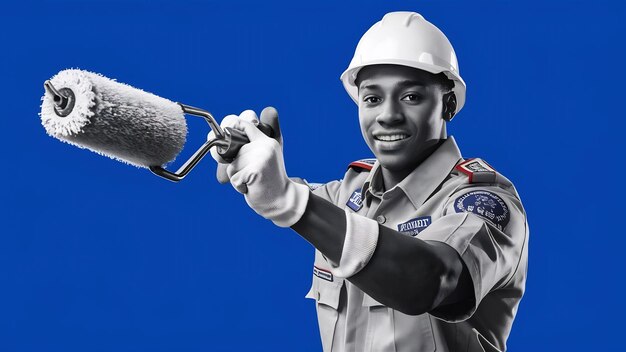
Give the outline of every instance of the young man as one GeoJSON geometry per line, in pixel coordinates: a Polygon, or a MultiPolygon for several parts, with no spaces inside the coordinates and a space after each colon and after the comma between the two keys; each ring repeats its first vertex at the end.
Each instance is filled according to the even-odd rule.
{"type": "MultiPolygon", "coordinates": [[[[307,297],[316,300],[319,325],[324,351],[503,351],[524,289],[526,276],[528,229],[524,210],[513,185],[481,159],[463,160],[453,137],[447,137],[446,124],[462,108],[465,98],[465,84],[459,75],[455,52],[444,34],[417,13],[395,12],[386,15],[363,36],[348,69],[341,77],[345,87],[359,107],[359,120],[363,136],[376,158],[352,163],[343,179],[322,185],[303,185],[288,178],[284,167],[281,140],[267,137],[255,127],[256,115],[250,111],[226,117],[221,125],[245,131],[250,141],[219,178],[229,180],[256,212],[279,226],[292,228],[316,248],[312,287],[307,297]]],[[[270,124],[279,132],[276,110],[269,108],[262,111],[261,120],[270,124]]]]}

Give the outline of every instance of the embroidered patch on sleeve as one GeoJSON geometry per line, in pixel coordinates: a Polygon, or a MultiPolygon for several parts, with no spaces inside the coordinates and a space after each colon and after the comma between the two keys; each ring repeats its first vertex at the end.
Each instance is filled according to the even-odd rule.
{"type": "Polygon", "coordinates": [[[502,198],[492,192],[481,190],[475,190],[467,193],[457,198],[454,203],[454,206],[456,213],[467,212],[476,214],[493,223],[496,227],[502,231],[507,225],[509,221],[509,210],[506,204],[502,198]]]}

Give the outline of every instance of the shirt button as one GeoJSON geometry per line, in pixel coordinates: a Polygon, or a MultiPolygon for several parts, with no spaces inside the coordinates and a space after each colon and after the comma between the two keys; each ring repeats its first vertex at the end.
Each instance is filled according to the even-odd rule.
{"type": "Polygon", "coordinates": [[[320,299],[320,292],[317,292],[317,301],[321,300],[320,299]]]}
{"type": "Polygon", "coordinates": [[[384,215],[380,215],[376,217],[376,221],[381,224],[384,224],[386,221],[386,217],[384,215]]]}

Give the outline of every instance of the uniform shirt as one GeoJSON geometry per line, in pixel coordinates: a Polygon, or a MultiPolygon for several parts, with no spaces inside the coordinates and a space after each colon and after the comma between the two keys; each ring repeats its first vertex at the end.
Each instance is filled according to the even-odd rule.
{"type": "Polygon", "coordinates": [[[456,305],[439,307],[425,314],[410,316],[380,304],[347,280],[333,275],[331,266],[320,252],[316,250],[312,286],[306,297],[315,299],[322,345],[325,352],[398,351],[497,351],[506,349],[506,342],[526,283],[528,228],[524,210],[514,186],[481,159],[463,160],[453,137],[450,137],[399,184],[383,192],[381,166],[374,160],[365,160],[352,164],[342,180],[320,185],[310,185],[313,193],[351,212],[376,220],[379,224],[422,240],[444,242],[458,252],[471,276],[474,296],[456,305]]]}

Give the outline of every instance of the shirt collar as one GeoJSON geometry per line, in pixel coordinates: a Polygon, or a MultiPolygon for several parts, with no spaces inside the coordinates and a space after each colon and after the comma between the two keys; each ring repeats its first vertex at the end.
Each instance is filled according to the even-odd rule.
{"type": "Polygon", "coordinates": [[[396,192],[396,188],[401,189],[416,209],[420,207],[440,184],[446,178],[462,157],[454,137],[451,136],[426,159],[420,164],[406,177],[397,185],[388,191],[382,192],[382,174],[380,164],[376,161],[368,177],[365,181],[362,188],[365,200],[369,202],[372,196],[379,198],[385,198],[385,195],[396,192]]]}

